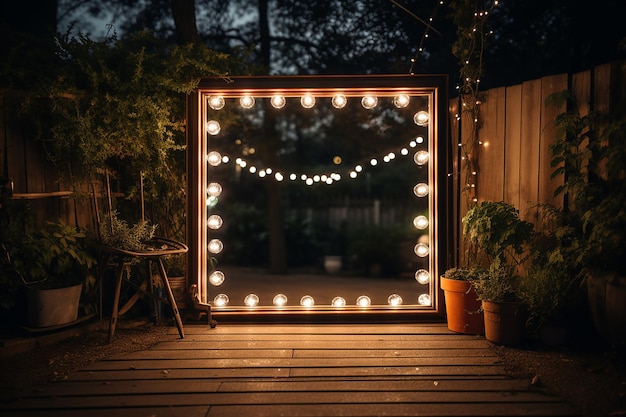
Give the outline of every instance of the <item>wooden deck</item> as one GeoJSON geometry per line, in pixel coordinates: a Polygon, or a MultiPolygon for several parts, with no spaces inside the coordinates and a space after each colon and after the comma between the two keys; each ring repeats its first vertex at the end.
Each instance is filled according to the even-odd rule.
{"type": "Polygon", "coordinates": [[[49,384],[6,404],[0,414],[4,416],[122,417],[131,416],[205,417],[224,416],[244,417],[261,416],[577,416],[576,412],[568,403],[531,388],[530,381],[511,378],[485,338],[452,333],[442,324],[390,325],[219,325],[215,329],[195,324],[185,326],[186,337],[180,340],[175,328],[152,349],[109,358],[74,372],[65,380],[49,384]]]}

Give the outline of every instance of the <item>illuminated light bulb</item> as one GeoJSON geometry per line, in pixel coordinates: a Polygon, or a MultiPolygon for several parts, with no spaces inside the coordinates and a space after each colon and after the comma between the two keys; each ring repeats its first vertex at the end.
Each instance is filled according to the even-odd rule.
{"type": "Polygon", "coordinates": [[[253,107],[255,103],[255,101],[254,97],[247,95],[246,96],[242,96],[239,101],[242,108],[249,109],[253,107]]]}
{"type": "Polygon", "coordinates": [[[402,156],[403,155],[404,156],[408,155],[409,152],[408,149],[404,148],[402,148],[400,152],[402,156]]]}
{"type": "Polygon", "coordinates": [[[216,135],[220,132],[221,128],[220,123],[214,120],[211,120],[207,122],[206,127],[207,132],[211,135],[216,135]]]}
{"type": "Polygon", "coordinates": [[[338,173],[333,173],[332,172],[331,177],[334,181],[338,181],[341,180],[341,175],[338,173]]]}
{"type": "Polygon", "coordinates": [[[325,181],[326,184],[329,185],[330,185],[334,182],[332,178],[328,177],[325,181]]]}
{"type": "Polygon", "coordinates": [[[387,155],[383,157],[383,161],[386,163],[390,162],[391,160],[388,155],[387,155]]]}
{"type": "Polygon", "coordinates": [[[349,176],[352,178],[356,178],[358,174],[357,173],[356,171],[350,171],[349,176]]]}
{"type": "Polygon", "coordinates": [[[421,127],[425,127],[428,126],[429,122],[429,113],[425,111],[420,111],[415,114],[413,119],[415,123],[416,124],[421,127]]]}
{"type": "Polygon", "coordinates": [[[207,156],[207,162],[212,166],[218,166],[220,165],[222,161],[222,157],[220,153],[216,151],[211,151],[207,156]]]}
{"type": "Polygon", "coordinates": [[[295,181],[297,179],[297,175],[295,173],[291,173],[289,177],[291,181],[295,181]]]}
{"type": "Polygon", "coordinates": [[[412,140],[413,141],[409,142],[409,146],[412,148],[416,147],[417,145],[416,141],[412,140]]]}
{"type": "Polygon", "coordinates": [[[229,302],[229,297],[225,294],[219,294],[217,295],[216,295],[213,301],[215,307],[222,307],[226,306],[229,302]]]}
{"type": "Polygon", "coordinates": [[[223,224],[223,220],[222,219],[219,215],[215,214],[208,217],[207,224],[210,229],[215,230],[219,229],[223,224]]]}
{"type": "Polygon", "coordinates": [[[378,162],[375,158],[373,158],[370,160],[370,164],[373,166],[376,166],[378,162]]]}
{"type": "Polygon", "coordinates": [[[263,178],[267,175],[266,172],[267,171],[262,170],[258,172],[259,177],[263,178]]]}
{"type": "Polygon", "coordinates": [[[403,301],[402,297],[398,294],[391,294],[388,298],[388,304],[391,306],[397,306],[402,305],[403,301]]]}
{"type": "Polygon", "coordinates": [[[415,254],[420,257],[424,257],[428,256],[429,252],[429,246],[423,243],[419,243],[415,245],[414,250],[415,254]]]}
{"type": "Polygon", "coordinates": [[[248,307],[254,307],[258,305],[259,301],[259,297],[255,294],[249,294],[244,297],[244,305],[246,305],[248,307]]]}
{"type": "Polygon", "coordinates": [[[428,195],[429,193],[429,187],[427,184],[423,183],[419,183],[413,188],[414,194],[418,197],[424,197],[428,195]]]}
{"type": "Polygon", "coordinates": [[[223,272],[219,271],[213,271],[209,276],[209,282],[214,286],[220,286],[225,280],[225,276],[223,272]]]}
{"type": "Polygon", "coordinates": [[[245,160],[241,160],[239,164],[242,168],[245,168],[247,166],[247,162],[245,160]]]}
{"type": "Polygon", "coordinates": [[[395,158],[396,156],[394,152],[390,152],[387,156],[388,156],[390,160],[396,159],[395,158]]]}
{"type": "Polygon", "coordinates": [[[431,304],[431,299],[430,295],[426,294],[421,294],[418,298],[418,304],[424,306],[430,306],[431,304]]]}
{"type": "Polygon", "coordinates": [[[308,185],[313,185],[314,181],[312,178],[307,178],[305,182],[307,186],[308,185]]]}
{"type": "Polygon", "coordinates": [[[342,158],[339,156],[334,156],[333,159],[333,163],[336,165],[340,165],[342,162],[342,158]]]}
{"type": "Polygon", "coordinates": [[[359,296],[356,301],[356,305],[360,307],[367,307],[371,305],[371,300],[368,296],[364,295],[360,296],[359,296]]]}
{"type": "Polygon", "coordinates": [[[416,271],[415,276],[416,281],[421,284],[428,284],[430,281],[430,274],[427,270],[423,269],[419,269],[421,270],[416,271]]]}
{"type": "Polygon", "coordinates": [[[277,182],[278,181],[283,181],[284,177],[280,172],[277,172],[274,176],[277,182]]]}
{"type": "Polygon", "coordinates": [[[277,109],[280,109],[284,107],[286,103],[286,99],[282,96],[278,95],[275,95],[271,97],[270,102],[273,107],[277,109]]]}
{"type": "Polygon", "coordinates": [[[269,175],[274,171],[270,168],[266,168],[265,171],[267,175],[269,175]]]}
{"type": "Polygon", "coordinates": [[[420,144],[424,142],[424,138],[422,136],[418,136],[415,140],[418,144],[420,144]]]}
{"type": "Polygon", "coordinates": [[[315,97],[312,95],[308,94],[301,97],[301,103],[302,107],[306,108],[310,108],[314,107],[315,103],[315,97]]]}
{"type": "Polygon", "coordinates": [[[301,174],[300,180],[301,179],[302,181],[306,181],[307,179],[308,178],[306,174],[301,174]]]}
{"type": "Polygon", "coordinates": [[[429,153],[426,151],[422,150],[415,153],[414,158],[415,163],[420,166],[426,164],[429,160],[429,153]]]}
{"type": "Polygon", "coordinates": [[[343,95],[339,94],[335,95],[334,95],[331,101],[333,106],[336,108],[340,109],[346,106],[347,102],[347,98],[343,95]]]}
{"type": "Polygon", "coordinates": [[[227,156],[223,156],[222,159],[222,163],[228,163],[230,160],[231,159],[227,156]]]}
{"type": "Polygon", "coordinates": [[[346,301],[343,297],[337,296],[332,299],[331,304],[334,307],[345,307],[346,305],[346,301]]]}
{"type": "Polygon", "coordinates": [[[212,109],[217,110],[218,110],[222,109],[225,105],[225,101],[223,97],[221,96],[210,96],[209,99],[209,105],[212,109]]]}
{"type": "Polygon", "coordinates": [[[252,166],[249,168],[249,172],[253,174],[257,172],[257,168],[255,166],[252,166]]]}
{"type": "Polygon", "coordinates": [[[286,305],[287,301],[287,297],[283,294],[277,294],[273,299],[273,305],[279,307],[286,305]]]}
{"type": "Polygon", "coordinates": [[[374,96],[364,96],[361,101],[362,106],[366,109],[373,109],[378,103],[378,98],[374,96]]]}
{"type": "Polygon", "coordinates": [[[319,182],[321,178],[319,175],[315,175],[313,178],[314,183],[315,182],[319,182]]]}
{"type": "Polygon", "coordinates": [[[414,218],[413,223],[416,228],[420,230],[426,229],[428,227],[429,223],[428,219],[425,216],[421,215],[414,218]]]}
{"type": "Polygon", "coordinates": [[[361,165],[357,165],[356,167],[355,165],[355,171],[357,172],[361,172],[362,170],[363,169],[361,165]]]}
{"type": "Polygon", "coordinates": [[[300,300],[300,305],[304,307],[313,307],[314,305],[314,301],[313,297],[309,295],[304,295],[300,300]]]}
{"type": "Polygon", "coordinates": [[[213,254],[219,254],[223,249],[223,243],[218,239],[212,239],[208,244],[208,251],[213,254]]]}
{"type": "Polygon", "coordinates": [[[398,108],[406,108],[410,101],[409,95],[402,94],[395,97],[394,97],[393,101],[394,105],[398,108]]]}
{"type": "Polygon", "coordinates": [[[320,178],[322,182],[326,182],[328,178],[329,177],[325,174],[322,174],[320,178]]]}
{"type": "Polygon", "coordinates": [[[210,183],[207,188],[207,192],[210,196],[217,197],[221,194],[222,190],[221,184],[217,183],[210,183]]]}

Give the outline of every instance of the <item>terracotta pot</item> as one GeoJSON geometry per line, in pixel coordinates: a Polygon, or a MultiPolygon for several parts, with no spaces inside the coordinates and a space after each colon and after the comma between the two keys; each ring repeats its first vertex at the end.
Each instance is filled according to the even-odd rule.
{"type": "Polygon", "coordinates": [[[468,281],[449,279],[441,276],[441,287],[444,292],[448,328],[452,331],[467,334],[474,334],[483,335],[485,330],[484,327],[484,316],[481,310],[481,303],[473,287],[468,281]]]}
{"type": "Polygon", "coordinates": [[[514,346],[518,345],[523,341],[525,334],[525,325],[528,313],[522,303],[504,303],[483,301],[482,305],[484,313],[485,333],[486,339],[496,344],[508,346],[514,346]]]}

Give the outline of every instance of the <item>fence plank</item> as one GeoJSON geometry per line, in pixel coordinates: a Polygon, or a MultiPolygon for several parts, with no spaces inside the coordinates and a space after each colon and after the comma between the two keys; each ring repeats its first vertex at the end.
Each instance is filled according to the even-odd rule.
{"type": "Polygon", "coordinates": [[[518,207],[520,203],[520,191],[519,187],[520,177],[521,132],[521,127],[522,111],[521,107],[522,103],[522,85],[517,85],[506,88],[506,92],[505,139],[505,150],[504,159],[505,163],[504,178],[504,200],[518,207]]]}
{"type": "Polygon", "coordinates": [[[478,182],[480,189],[481,199],[496,201],[501,201],[504,197],[504,180],[505,162],[504,158],[505,150],[504,140],[505,126],[505,87],[490,90],[487,92],[486,99],[481,106],[481,110],[483,122],[480,133],[480,141],[483,145],[478,148],[479,156],[478,182]]]}
{"type": "Polygon", "coordinates": [[[539,154],[540,146],[541,122],[540,118],[541,114],[541,79],[524,82],[522,85],[522,109],[520,155],[520,180],[519,184],[520,194],[520,204],[518,207],[520,211],[520,216],[526,220],[533,222],[536,220],[533,216],[529,217],[527,210],[529,203],[535,203],[538,199],[539,154]]]}

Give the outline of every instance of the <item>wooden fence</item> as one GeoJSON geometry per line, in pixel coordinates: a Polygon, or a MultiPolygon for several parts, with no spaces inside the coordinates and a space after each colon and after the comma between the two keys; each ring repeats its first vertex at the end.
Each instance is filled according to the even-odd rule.
{"type": "MultiPolygon", "coordinates": [[[[510,202],[520,209],[523,217],[531,221],[536,220],[537,213],[529,209],[530,203],[545,202],[561,206],[563,202],[553,196],[559,182],[551,178],[550,154],[549,148],[555,136],[554,117],[564,110],[546,107],[544,101],[551,93],[569,90],[575,95],[582,113],[592,110],[607,112],[626,95],[626,76],[623,62],[602,65],[581,73],[553,75],[511,86],[485,90],[480,110],[482,126],[479,131],[479,139],[483,145],[479,147],[476,177],[476,195],[479,201],[489,200],[510,202]]],[[[34,127],[19,117],[22,96],[0,90],[0,176],[13,179],[14,197],[27,200],[37,220],[60,220],[85,228],[93,228],[95,223],[93,203],[90,198],[72,196],[69,185],[58,180],[55,168],[46,161],[36,142],[34,127]]],[[[462,241],[460,233],[460,220],[465,213],[468,205],[461,192],[460,158],[455,158],[452,175],[455,194],[453,223],[456,260],[462,251],[462,241]]],[[[450,99],[451,149],[456,150],[461,139],[470,132],[473,121],[459,111],[459,99],[450,99]]]]}

